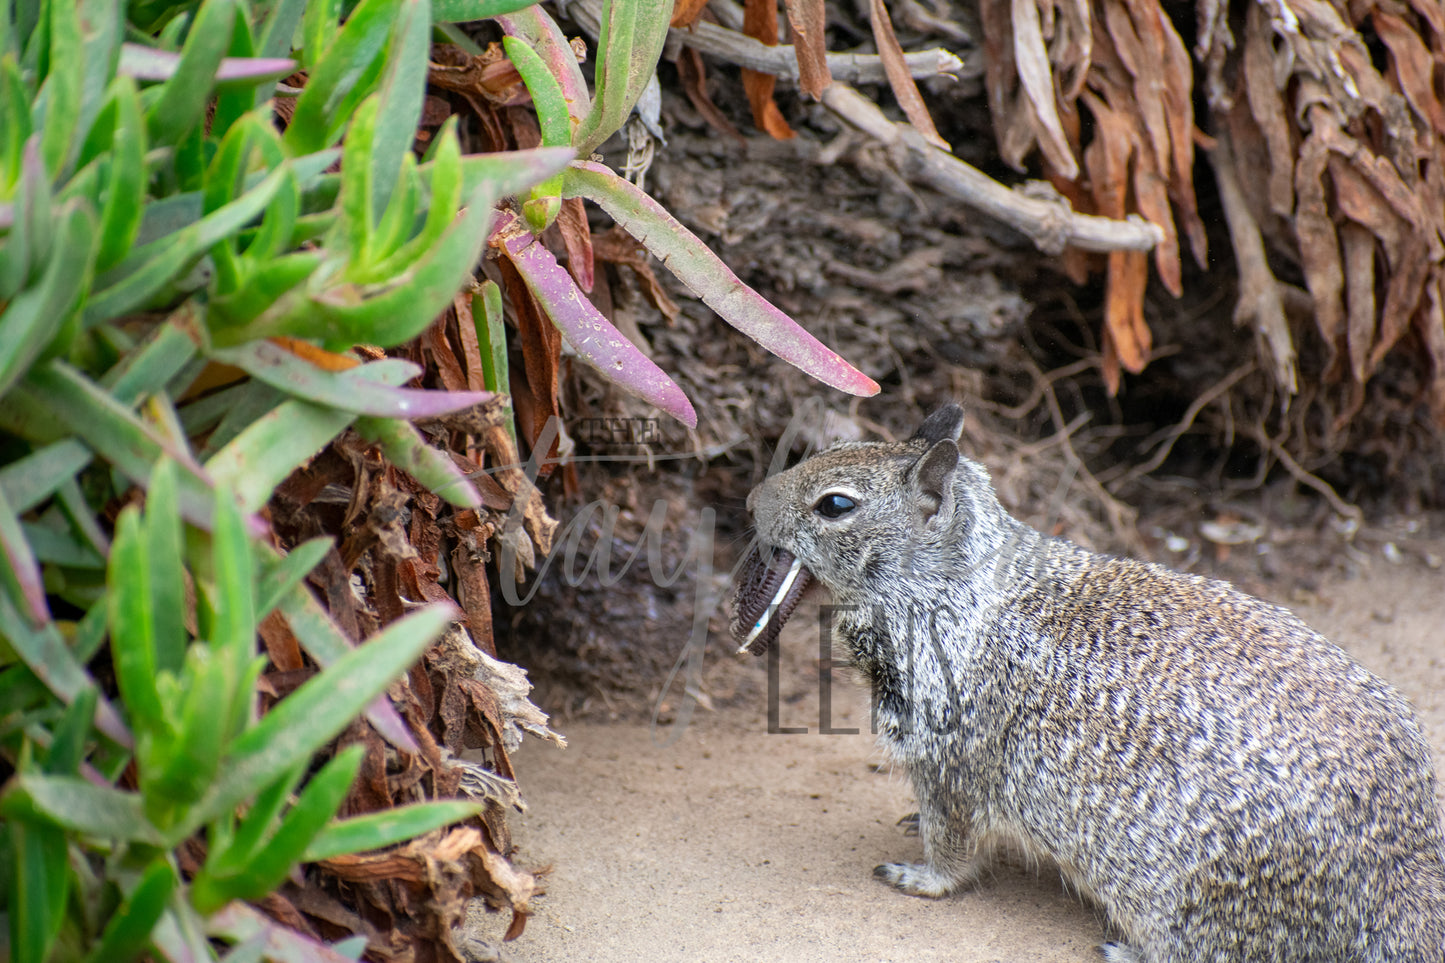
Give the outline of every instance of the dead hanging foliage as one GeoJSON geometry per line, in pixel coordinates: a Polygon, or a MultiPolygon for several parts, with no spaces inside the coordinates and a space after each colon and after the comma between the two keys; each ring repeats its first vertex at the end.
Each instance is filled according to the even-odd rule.
{"type": "MultiPolygon", "coordinates": [[[[1117,217],[1136,212],[1164,230],[1165,240],[1154,250],[1154,269],[1167,290],[1181,290],[1180,236],[1202,266],[1208,254],[1192,176],[1196,143],[1209,149],[1241,277],[1235,322],[1253,326],[1276,385],[1287,396],[1297,393],[1301,376],[1319,384],[1349,384],[1351,401],[1334,421],[1338,431],[1363,405],[1365,385],[1393,350],[1429,370],[1429,397],[1437,420],[1445,423],[1445,101],[1445,7],[1436,0],[1254,0],[1244,6],[1201,0],[1194,6],[1197,42],[1192,60],[1169,13],[1155,0],[982,0],[982,18],[988,54],[987,87],[1002,157],[1017,168],[1037,149],[1048,178],[1082,210],[1117,217]],[[1321,370],[1298,372],[1297,335],[1287,313],[1298,304],[1312,314],[1327,357],[1321,370]],[[1197,130],[1193,109],[1196,83],[1202,82],[1209,134],[1197,130]],[[1279,279],[1281,273],[1302,276],[1305,292],[1279,279]]],[[[1139,372],[1148,361],[1152,338],[1141,308],[1147,273],[1145,255],[1119,252],[1107,256],[1107,297],[1103,337],[1106,381],[1117,391],[1121,369],[1139,372]]],[[[1090,266],[1082,254],[1072,252],[1067,266],[1077,279],[1090,266]]]]}
{"type": "MultiPolygon", "coordinates": [[[[415,425],[477,485],[483,504],[470,510],[449,505],[355,432],[348,432],[282,484],[269,506],[274,530],[284,548],[323,534],[336,544],[309,578],[318,601],[353,640],[365,638],[420,603],[455,598],[463,616],[412,670],[387,691],[388,709],[357,719],[337,743],[365,745],[364,766],[340,814],[351,817],[432,799],[465,798],[483,805],[481,816],[392,849],[321,860],[269,898],[260,908],[287,926],[331,942],[357,934],[367,937],[366,959],[402,963],[460,963],[468,957],[455,941],[473,899],[512,915],[505,939],[520,935],[542,886],[535,875],[509,863],[511,840],[506,817],[523,806],[510,759],[525,733],[563,744],[528,698],[530,685],[523,670],[495,659],[487,562],[503,544],[515,550],[518,570],[500,575],[519,578],[533,559],[550,551],[555,528],[539,493],[522,471],[509,428],[511,413],[500,400],[415,425]]],[[[468,296],[462,295],[430,329],[400,352],[424,367],[429,385],[458,391],[482,383],[483,368],[468,296]]],[[[260,627],[271,665],[264,687],[279,698],[316,671],[304,658],[288,615],[276,613],[260,627]]]]}
{"type": "MultiPolygon", "coordinates": [[[[557,452],[530,450],[557,409],[562,348],[555,328],[539,311],[525,284],[500,259],[481,267],[501,288],[510,323],[518,331],[522,362],[507,374],[488,338],[499,318],[474,315],[473,292],[464,292],[418,339],[389,353],[420,365],[422,386],[457,391],[489,389],[489,369],[509,391],[524,449],[520,452],[506,395],[464,412],[413,422],[418,432],[476,486],[482,506],[464,509],[448,503],[354,430],[345,434],[280,486],[268,509],[282,548],[325,534],[335,545],[309,578],[318,602],[353,641],[365,638],[421,603],[454,599],[463,616],[387,694],[387,706],[356,721],[337,743],[366,746],[361,774],[342,808],[342,816],[357,816],[428,800],[459,798],[481,803],[481,816],[386,850],[325,859],[308,867],[260,907],[284,925],[329,941],[364,935],[368,960],[402,963],[463,963],[476,951],[458,944],[470,902],[511,914],[504,940],[520,936],[543,885],[537,875],[509,863],[512,843],[506,817],[523,806],[511,759],[525,733],[563,745],[530,698],[526,672],[494,657],[491,578],[520,580],[551,550],[556,525],[521,461],[528,453],[544,460],[557,452]],[[495,552],[515,560],[509,570],[487,574],[495,552]]],[[[432,47],[429,106],[417,138],[424,143],[451,113],[470,114],[467,152],[503,151],[536,146],[541,138],[520,77],[495,43],[477,57],[445,44],[432,47]]],[[[581,287],[591,291],[596,280],[593,241],[580,201],[568,200],[547,237],[581,287]]],[[[282,696],[314,674],[286,616],[276,614],[260,627],[271,663],[268,690],[282,696]]],[[[378,349],[356,349],[378,359],[378,349]]],[[[485,281],[476,296],[487,302],[485,281]]]]}

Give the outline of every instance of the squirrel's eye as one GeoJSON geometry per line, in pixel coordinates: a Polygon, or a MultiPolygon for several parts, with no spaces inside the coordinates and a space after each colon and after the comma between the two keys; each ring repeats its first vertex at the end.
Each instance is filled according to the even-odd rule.
{"type": "Polygon", "coordinates": [[[836,519],[852,511],[856,506],[855,500],[845,495],[835,492],[825,494],[814,507],[815,512],[826,518],[836,519]]]}

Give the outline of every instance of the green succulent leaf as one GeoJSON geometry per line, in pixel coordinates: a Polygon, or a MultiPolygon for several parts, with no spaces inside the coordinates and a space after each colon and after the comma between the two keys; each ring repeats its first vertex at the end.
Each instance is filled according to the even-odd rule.
{"type": "Polygon", "coordinates": [[[259,900],[280,884],[293,866],[301,861],[308,846],[316,835],[336,814],[359,770],[365,750],[362,745],[352,745],[341,751],[310,780],[298,799],[263,846],[252,851],[245,863],[230,876],[216,876],[203,870],[192,885],[192,901],[203,914],[213,912],[232,899],[259,900]]]}
{"type": "Polygon", "coordinates": [[[487,19],[521,10],[534,4],[537,0],[431,0],[431,15],[433,20],[439,23],[460,23],[487,19]]]}
{"type": "Polygon", "coordinates": [[[112,85],[110,106],[115,110],[110,145],[109,181],[100,219],[99,243],[94,271],[103,273],[122,261],[134,243],[139,231],[145,199],[146,171],[145,161],[146,137],[138,90],[129,78],[118,77],[112,85]]]}
{"type": "Polygon", "coordinates": [[[129,505],[118,517],[108,567],[111,648],[117,683],[133,724],[148,740],[167,737],[171,724],[157,688],[155,594],[152,589],[147,538],[140,509],[129,505]]]}
{"type": "MultiPolygon", "coordinates": [[[[363,0],[354,9],[341,29],[329,43],[318,63],[312,60],[308,49],[308,59],[312,64],[309,80],[295,104],[295,112],[284,137],[288,147],[295,154],[311,153],[329,147],[339,139],[362,101],[372,93],[386,63],[385,52],[402,0],[363,0]]],[[[312,25],[308,16],[308,27],[324,31],[327,19],[321,18],[321,26],[312,25]]],[[[308,32],[307,41],[320,44],[323,39],[308,32]]]]}
{"type": "Polygon", "coordinates": [[[412,339],[435,319],[470,275],[486,240],[494,195],[487,184],[473,194],[463,215],[457,218],[436,245],[405,274],[377,293],[344,283],[321,291],[295,290],[280,298],[272,308],[246,328],[217,331],[216,343],[223,346],[262,336],[283,335],[318,340],[333,350],[362,342],[388,347],[412,339]]]}
{"type": "Polygon", "coordinates": [[[90,327],[123,315],[141,306],[163,290],[166,284],[188,270],[204,252],[261,214],[283,184],[288,172],[284,166],[275,170],[247,193],[186,227],[136,250],[110,271],[98,278],[95,285],[96,290],[88,300],[83,313],[85,327],[90,327]]]}
{"type": "MultiPolygon", "coordinates": [[[[303,44],[303,60],[308,71],[314,71],[327,53],[333,40],[338,37],[342,11],[342,0],[306,0],[302,22],[303,44]]],[[[287,36],[284,40],[289,47],[291,38],[287,36]]]]}
{"type": "Polygon", "coordinates": [[[9,390],[36,360],[65,346],[74,337],[81,301],[89,285],[94,252],[95,220],[88,206],[71,200],[57,213],[60,221],[45,272],[35,284],[16,294],[0,312],[0,396],[9,390]]]}
{"type": "Polygon", "coordinates": [[[263,617],[277,607],[281,602],[322,560],[332,547],[333,540],[324,536],[311,539],[294,547],[283,557],[273,562],[263,559],[262,564],[266,571],[258,582],[256,611],[259,617],[263,617]]]}
{"type": "Polygon", "coordinates": [[[48,498],[67,480],[83,469],[93,458],[92,453],[76,440],[68,439],[50,444],[0,468],[0,495],[17,515],[22,515],[48,498]]]}
{"type": "Polygon", "coordinates": [[[43,961],[49,959],[63,920],[70,879],[67,863],[67,844],[65,835],[54,826],[17,820],[10,822],[6,830],[8,846],[3,847],[13,859],[9,899],[10,947],[14,960],[43,961]]]}
{"type": "Polygon", "coordinates": [[[372,188],[371,203],[374,210],[386,210],[396,187],[404,156],[409,156],[422,111],[431,47],[431,17],[430,0],[401,0],[396,16],[386,68],[380,83],[375,148],[370,160],[372,188]]]}
{"type": "Polygon", "coordinates": [[[255,377],[301,399],[347,411],[392,418],[429,418],[462,410],[488,400],[492,395],[487,392],[454,392],[399,388],[378,380],[381,371],[406,372],[406,381],[420,374],[420,369],[398,359],[387,359],[339,372],[325,371],[270,341],[256,341],[238,348],[213,351],[213,357],[240,368],[255,377]]]}
{"type": "Polygon", "coordinates": [[[86,963],[130,963],[140,957],[151,940],[151,935],[177,888],[178,878],[175,870],[165,857],[158,857],[146,868],[139,882],[107,922],[100,938],[86,958],[86,963]]]}
{"type": "Polygon", "coordinates": [[[46,266],[52,243],[53,225],[50,179],[41,156],[39,134],[31,134],[20,149],[19,178],[14,203],[10,207],[10,222],[5,244],[0,247],[0,300],[8,300],[24,287],[46,266]]]}
{"type": "MultiPolygon", "coordinates": [[[[570,146],[572,138],[571,122],[562,87],[540,55],[524,41],[512,36],[504,36],[503,41],[507,55],[520,74],[531,95],[540,125],[543,145],[550,147],[570,146]]],[[[560,209],[562,176],[559,172],[531,189],[529,199],[524,205],[524,214],[533,232],[540,235],[555,219],[560,209]]]]}
{"type": "Polygon", "coordinates": [[[149,139],[157,145],[177,145],[202,122],[222,62],[230,46],[237,10],[237,0],[203,0],[188,33],[179,61],[169,79],[165,81],[160,94],[147,112],[149,139]]]}
{"type": "MultiPolygon", "coordinates": [[[[214,75],[216,90],[231,90],[257,86],[264,88],[265,84],[294,72],[297,66],[294,60],[276,56],[257,57],[223,57],[214,75]]],[[[168,81],[176,75],[182,63],[182,55],[163,49],[128,42],[121,47],[118,74],[141,81],[168,81]]]]}
{"type": "Polygon", "coordinates": [[[387,456],[396,466],[408,472],[449,503],[462,508],[476,508],[481,506],[481,498],[474,484],[462,473],[449,454],[427,443],[412,425],[405,421],[388,418],[363,417],[357,420],[356,430],[364,439],[380,445],[387,456]]]}
{"type": "Polygon", "coordinates": [[[428,605],[395,622],[365,644],[348,653],[278,703],[261,720],[231,743],[215,782],[192,816],[197,825],[208,822],[251,796],[325,745],[422,654],[455,616],[457,609],[448,605],[428,605]]]}
{"type": "Polygon", "coordinates": [[[46,169],[56,181],[66,172],[70,159],[80,145],[75,142],[80,112],[84,64],[80,4],[63,0],[50,0],[42,5],[47,25],[48,54],[44,79],[34,103],[32,116],[35,129],[41,133],[42,152],[46,169]]]}
{"type": "MultiPolygon", "coordinates": [[[[55,623],[50,622],[36,630],[11,603],[7,595],[0,593],[0,635],[15,651],[21,660],[40,681],[65,704],[69,704],[87,689],[95,689],[95,683],[75,654],[68,646],[55,623]]],[[[129,731],[114,708],[102,698],[98,703],[95,718],[95,727],[119,745],[130,746],[132,739],[129,731]]]]}
{"type": "Polygon", "coordinates": [[[431,160],[416,172],[416,183],[429,187],[430,201],[421,231],[352,276],[358,283],[377,283],[400,274],[412,265],[438,241],[451,223],[463,197],[463,181],[462,158],[456,132],[456,118],[451,116],[444,124],[434,140],[431,160]]]}
{"type": "Polygon", "coordinates": [[[46,755],[44,771],[53,774],[72,774],[77,773],[85,755],[86,744],[98,703],[98,691],[92,687],[82,691],[65,711],[52,733],[52,742],[46,755]]]}
{"type": "Polygon", "coordinates": [[[12,395],[27,399],[29,404],[43,406],[96,452],[104,457],[122,474],[139,484],[147,484],[153,467],[162,455],[167,455],[181,467],[178,477],[178,498],[183,517],[200,527],[210,529],[211,498],[206,480],[188,452],[168,440],[153,427],[140,420],[130,409],[72,367],[56,360],[35,367],[12,395]]]}
{"type": "Polygon", "coordinates": [[[578,156],[586,157],[622,126],[653,75],[665,41],[672,10],[672,0],[604,0],[601,15],[594,80],[595,95],[591,110],[573,137],[578,156]]]}
{"type": "MultiPolygon", "coordinates": [[[[256,45],[257,56],[264,58],[275,58],[290,52],[292,39],[303,20],[305,13],[312,5],[326,10],[328,3],[317,0],[310,3],[305,0],[278,0],[271,7],[256,45]]],[[[292,70],[296,69],[293,62],[292,70]]]]}
{"type": "Polygon", "coordinates": [[[78,775],[46,775],[34,772],[22,772],[13,779],[0,799],[0,814],[9,819],[33,822],[42,820],[56,826],[99,839],[127,841],[156,846],[164,845],[164,838],[146,817],[139,794],[96,784],[78,775]]]}
{"type": "Polygon", "coordinates": [[[50,615],[39,565],[27,540],[17,515],[0,494],[0,556],[4,561],[3,570],[0,570],[0,590],[9,595],[13,603],[36,628],[49,622],[50,615]]]}
{"type": "Polygon", "coordinates": [[[842,391],[865,397],[878,393],[878,385],[743,282],[700,240],[643,191],[600,164],[578,161],[566,171],[564,194],[568,197],[581,197],[597,203],[622,227],[641,242],[714,311],[728,323],[792,365],[823,382],[842,391]]]}
{"type": "MultiPolygon", "coordinates": [[[[541,57],[548,71],[561,88],[569,118],[569,130],[575,130],[590,111],[590,96],[575,51],[561,29],[541,5],[533,5],[514,13],[497,17],[497,22],[506,35],[523,41],[541,57]]],[[[570,134],[564,143],[571,143],[570,134]]]]}
{"type": "MultiPolygon", "coordinates": [[[[232,487],[245,510],[257,510],[266,503],[276,486],[301,464],[314,455],[357,417],[352,412],[295,399],[285,402],[249,425],[206,463],[206,473],[217,482],[232,487]]],[[[411,378],[410,366],[376,363],[356,370],[353,375],[360,384],[371,382],[382,385],[400,385],[411,378]]]]}
{"type": "Polygon", "coordinates": [[[472,308],[479,344],[484,347],[481,353],[485,386],[488,390],[510,394],[509,366],[501,289],[494,281],[487,280],[482,282],[479,291],[473,297],[472,308]]]}
{"type": "Polygon", "coordinates": [[[183,371],[196,355],[197,347],[187,330],[200,325],[200,310],[195,304],[187,302],[171,315],[164,324],[157,325],[147,337],[108,371],[99,382],[119,405],[132,406],[137,404],[147,395],[163,392],[170,381],[183,371]]]}
{"type": "Polygon", "coordinates": [[[315,837],[304,854],[304,861],[311,862],[348,854],[377,850],[415,838],[445,826],[464,821],[481,813],[482,806],[470,801],[446,800],[398,807],[331,823],[315,837]]]}
{"type": "MultiPolygon", "coordinates": [[[[281,596],[279,607],[304,650],[321,666],[328,667],[354,649],[353,644],[304,586],[298,584],[281,596]]],[[[420,752],[407,726],[388,699],[383,696],[374,700],[366,711],[367,719],[384,739],[402,751],[413,753],[420,752]]]]}
{"type": "Polygon", "coordinates": [[[183,534],[178,495],[178,470],[174,462],[164,458],[153,470],[145,505],[145,539],[146,561],[150,568],[154,658],[157,671],[179,674],[183,666],[188,636],[183,623],[186,610],[183,534]]]}
{"type": "Polygon", "coordinates": [[[30,111],[30,93],[14,56],[6,53],[0,47],[0,197],[9,197],[9,191],[20,177],[23,148],[33,133],[30,111]]]}

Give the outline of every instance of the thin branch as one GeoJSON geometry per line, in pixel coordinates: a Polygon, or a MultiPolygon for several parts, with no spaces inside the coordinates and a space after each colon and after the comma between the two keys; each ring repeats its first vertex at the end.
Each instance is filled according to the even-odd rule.
{"type": "Polygon", "coordinates": [[[1141,545],[1134,523],[1135,513],[1108,493],[1088,469],[1074,447],[1053,384],[1030,359],[1028,365],[1035,380],[1044,385],[1044,397],[1059,439],[1061,450],[1066,461],[1075,471],[1087,490],[1092,494],[1106,514],[1115,538],[1133,550],[1139,549],[1141,545]]]}
{"type": "Polygon", "coordinates": [[[1323,496],[1337,514],[1350,518],[1359,523],[1363,521],[1363,514],[1357,506],[1345,502],[1327,482],[1303,468],[1285,449],[1282,444],[1269,436],[1267,432],[1257,425],[1246,425],[1242,430],[1270,452],[1288,472],[1300,483],[1312,488],[1323,496]]]}
{"type": "Polygon", "coordinates": [[[1112,480],[1104,479],[1111,491],[1116,491],[1137,478],[1150,473],[1162,465],[1176,443],[1192,426],[1198,415],[1209,405],[1230,389],[1236,383],[1256,369],[1255,363],[1250,361],[1237,368],[1194,400],[1178,423],[1167,429],[1164,437],[1148,460],[1127,470],[1122,476],[1112,480]]]}
{"type": "MultiPolygon", "coordinates": [[[[674,28],[669,31],[669,43],[680,43],[746,68],[793,81],[799,80],[799,70],[792,45],[767,46],[738,32],[708,22],[698,21],[688,28],[674,28]]],[[[968,78],[983,76],[981,55],[966,62],[948,50],[933,48],[905,55],[905,62],[912,76],[919,79],[943,75],[968,78]]],[[[852,83],[885,83],[887,79],[881,58],[876,55],[828,53],[826,60],[834,80],[852,83]]],[[[567,14],[594,38],[598,33],[600,0],[572,0],[564,3],[567,14]]]]}
{"type": "Polygon", "coordinates": [[[977,402],[983,407],[995,414],[1012,421],[1017,421],[1032,412],[1043,399],[1045,387],[1062,378],[1075,376],[1091,368],[1096,368],[1100,365],[1097,355],[1091,355],[1036,377],[1029,397],[1018,405],[1008,406],[984,400],[977,402]]]}
{"type": "Polygon", "coordinates": [[[979,209],[1023,233],[1046,253],[1058,253],[1068,246],[1090,251],[1150,250],[1164,238],[1161,229],[1134,214],[1124,221],[1076,213],[1064,198],[1048,188],[1052,196],[1044,197],[1008,188],[950,154],[932,145],[911,127],[890,121],[875,104],[844,84],[836,82],[823,92],[822,102],[837,115],[899,153],[903,175],[979,209]]]}

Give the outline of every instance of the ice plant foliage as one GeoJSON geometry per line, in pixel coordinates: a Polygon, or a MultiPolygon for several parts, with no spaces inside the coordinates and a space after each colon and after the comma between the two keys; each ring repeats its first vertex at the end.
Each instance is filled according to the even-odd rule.
{"type": "MultiPolygon", "coordinates": [[[[0,880],[11,960],[359,959],[365,938],[324,946],[245,905],[268,897],[304,862],[344,872],[347,858],[450,826],[457,854],[473,853],[523,925],[529,876],[511,870],[480,803],[441,798],[338,819],[363,760],[428,752],[385,692],[454,621],[484,623],[485,570],[456,563],[472,586],[466,614],[438,598],[433,577],[411,607],[383,613],[369,634],[321,605],[307,584],[350,584],[341,553],[327,538],[279,538],[276,490],[328,456],[411,479],[407,491],[454,511],[452,529],[481,540],[493,536],[479,512],[523,499],[531,537],[545,554],[549,531],[533,491],[475,485],[467,462],[410,424],[474,416],[510,391],[501,290],[473,280],[483,255],[504,257],[555,329],[611,380],[692,426],[697,416],[680,387],[607,322],[539,238],[548,225],[579,216],[582,197],[602,206],[728,322],[799,368],[845,391],[871,395],[878,387],[744,285],[658,204],[589,156],[624,123],[656,69],[671,7],[662,0],[617,0],[605,5],[591,91],[559,26],[538,6],[517,0],[0,0],[0,611],[0,880]],[[494,17],[537,112],[540,147],[465,155],[454,118],[418,137],[438,25],[494,17]],[[422,367],[384,351],[433,338],[444,314],[478,361],[473,379],[442,371],[443,392],[416,386],[422,367]],[[360,726],[376,740],[336,748],[337,737],[360,726]],[[292,680],[279,690],[267,666],[292,680]]],[[[436,941],[448,946],[447,921],[438,917],[436,941]]],[[[511,771],[498,748],[498,786],[511,771]]]]}

